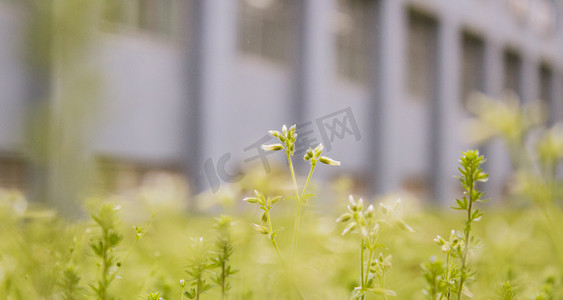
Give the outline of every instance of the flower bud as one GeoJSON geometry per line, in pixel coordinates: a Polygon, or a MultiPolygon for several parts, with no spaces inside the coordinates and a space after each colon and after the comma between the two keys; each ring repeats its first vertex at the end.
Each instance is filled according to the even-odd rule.
{"type": "Polygon", "coordinates": [[[256,224],[252,223],[251,225],[253,228],[254,229],[259,232],[263,234],[268,234],[269,232],[269,231],[266,227],[256,224]]]}
{"type": "Polygon", "coordinates": [[[338,161],[337,161],[325,156],[321,156],[319,160],[322,163],[329,165],[335,166],[339,166],[342,164],[338,161]]]}
{"type": "Polygon", "coordinates": [[[309,148],[304,156],[304,160],[307,161],[308,161],[313,158],[313,150],[310,148],[309,148]]]}
{"type": "Polygon", "coordinates": [[[380,208],[382,213],[386,215],[389,211],[388,207],[382,203],[380,203],[380,208]]]}
{"type": "Polygon", "coordinates": [[[242,200],[249,203],[257,203],[259,202],[258,198],[254,197],[246,197],[242,200]]]}
{"type": "Polygon", "coordinates": [[[346,235],[345,234],[354,230],[357,228],[357,224],[355,223],[351,223],[343,230],[342,235],[346,235]]]}
{"type": "Polygon", "coordinates": [[[363,205],[364,203],[363,198],[360,198],[358,201],[357,206],[359,211],[362,211],[363,209],[363,205]]]}
{"type": "Polygon", "coordinates": [[[268,145],[262,145],[261,148],[266,151],[278,151],[283,149],[283,145],[281,144],[272,144],[268,145]]]}
{"type": "Polygon", "coordinates": [[[314,155],[317,157],[319,157],[322,152],[322,151],[324,148],[322,144],[320,144],[312,151],[314,151],[314,155]]]}
{"type": "Polygon", "coordinates": [[[349,195],[348,199],[350,203],[350,206],[356,206],[356,201],[354,199],[353,195],[349,195]]]}
{"type": "Polygon", "coordinates": [[[439,245],[444,245],[446,242],[442,237],[438,235],[434,240],[434,242],[435,242],[439,245]]]}
{"type": "Polygon", "coordinates": [[[408,224],[403,220],[402,219],[398,219],[397,222],[399,226],[402,230],[404,230],[408,232],[415,232],[415,230],[408,224]]]}
{"type": "Polygon", "coordinates": [[[441,249],[443,253],[448,253],[451,249],[451,248],[449,244],[446,244],[442,245],[441,249]]]}
{"type": "Polygon", "coordinates": [[[375,212],[374,208],[372,204],[370,204],[367,210],[365,216],[367,216],[365,217],[369,219],[373,217],[374,217],[375,213],[375,212]]]}
{"type": "Polygon", "coordinates": [[[267,132],[270,132],[268,133],[277,138],[281,137],[280,136],[280,132],[272,130],[271,130],[267,132]]]}
{"type": "Polygon", "coordinates": [[[347,221],[351,219],[351,217],[352,217],[350,213],[346,213],[342,215],[335,221],[338,223],[342,223],[347,221]]]}
{"type": "Polygon", "coordinates": [[[368,232],[366,228],[365,227],[361,227],[361,235],[365,238],[369,237],[368,236],[368,232]]]}

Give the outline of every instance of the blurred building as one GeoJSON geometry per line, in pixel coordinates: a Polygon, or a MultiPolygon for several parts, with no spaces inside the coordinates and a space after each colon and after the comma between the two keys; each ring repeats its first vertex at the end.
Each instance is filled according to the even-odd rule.
{"type": "MultiPolygon", "coordinates": [[[[126,0],[113,0],[104,8],[94,43],[90,52],[101,81],[91,134],[85,135],[85,154],[100,168],[112,174],[104,184],[112,188],[137,185],[152,171],[184,174],[200,188],[218,189],[222,183],[235,182],[244,174],[244,165],[261,161],[255,146],[269,129],[280,128],[282,124],[302,123],[301,136],[308,136],[312,144],[329,140],[329,156],[342,161],[342,169],[318,170],[326,178],[348,172],[374,192],[381,193],[404,189],[424,197],[446,200],[456,192],[456,166],[459,153],[467,147],[462,128],[467,117],[466,98],[474,89],[498,97],[506,88],[515,91],[524,102],[543,100],[549,108],[551,122],[563,118],[563,2],[547,0],[126,0]],[[340,119],[323,122],[342,113],[340,119]]],[[[49,174],[49,164],[38,168],[27,160],[26,120],[33,119],[34,106],[45,105],[56,111],[56,101],[48,100],[57,90],[57,71],[39,77],[22,54],[30,44],[26,31],[31,21],[26,7],[17,1],[0,0],[0,186],[24,188],[42,172],[49,174]]],[[[499,191],[508,168],[506,154],[498,144],[486,147],[493,186],[499,191]]]]}

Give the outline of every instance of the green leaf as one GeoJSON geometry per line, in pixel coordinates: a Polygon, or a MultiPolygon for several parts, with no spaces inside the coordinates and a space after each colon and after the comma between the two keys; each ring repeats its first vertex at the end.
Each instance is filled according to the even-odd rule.
{"type": "Polygon", "coordinates": [[[357,223],[353,222],[347,225],[347,227],[343,230],[342,235],[348,234],[347,233],[352,231],[357,228],[357,223]]]}
{"type": "Polygon", "coordinates": [[[308,203],[308,199],[309,200],[315,197],[315,194],[309,193],[310,194],[306,194],[301,197],[301,201],[304,203],[308,203]]]}
{"type": "Polygon", "coordinates": [[[257,203],[259,202],[258,198],[254,197],[246,197],[242,200],[249,203],[257,203]]]}
{"type": "Polygon", "coordinates": [[[403,220],[401,219],[400,218],[397,222],[400,228],[408,232],[415,232],[415,230],[408,224],[403,220]]]}
{"type": "Polygon", "coordinates": [[[269,232],[269,231],[266,227],[253,223],[251,223],[252,228],[259,232],[263,234],[268,234],[269,232]]]}
{"type": "Polygon", "coordinates": [[[278,201],[282,199],[282,196],[276,196],[270,199],[270,204],[274,204],[278,202],[278,201]]]}
{"type": "Polygon", "coordinates": [[[379,287],[374,287],[372,288],[368,288],[367,290],[375,294],[383,296],[396,296],[396,292],[392,290],[379,287]]]}
{"type": "Polygon", "coordinates": [[[196,295],[195,289],[192,288],[190,291],[184,291],[184,295],[188,298],[190,299],[194,299],[196,295]]]}
{"type": "Polygon", "coordinates": [[[349,221],[352,217],[353,216],[349,213],[346,213],[337,218],[336,222],[339,223],[341,223],[349,221]]]}

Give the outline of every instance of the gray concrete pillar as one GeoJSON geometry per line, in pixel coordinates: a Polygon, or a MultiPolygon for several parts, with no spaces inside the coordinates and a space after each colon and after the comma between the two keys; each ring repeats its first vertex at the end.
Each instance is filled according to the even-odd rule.
{"type": "Polygon", "coordinates": [[[405,65],[404,53],[406,30],[406,12],[402,1],[390,0],[381,0],[379,7],[378,22],[374,31],[375,38],[373,39],[375,44],[372,48],[374,58],[371,67],[372,81],[370,85],[370,111],[372,131],[367,135],[370,155],[368,162],[370,166],[372,181],[372,191],[379,194],[396,191],[400,184],[400,171],[395,162],[400,161],[400,154],[393,150],[400,146],[398,142],[400,138],[396,134],[397,123],[402,121],[392,117],[399,115],[393,112],[397,109],[395,102],[403,100],[403,93],[404,78],[403,74],[405,65]]]}
{"type": "Polygon", "coordinates": [[[430,111],[432,118],[431,130],[433,139],[431,145],[432,149],[431,154],[432,192],[435,201],[442,204],[448,204],[455,195],[456,180],[452,177],[457,173],[457,162],[459,158],[459,150],[456,146],[456,137],[459,126],[455,123],[460,122],[456,113],[458,111],[460,74],[460,30],[456,20],[450,19],[446,16],[439,22],[438,35],[437,98],[432,102],[433,107],[430,111]]]}
{"type": "Polygon", "coordinates": [[[561,73],[561,69],[553,69],[553,86],[552,109],[552,118],[555,122],[563,120],[563,74],[561,73]]]}
{"type": "Polygon", "coordinates": [[[531,56],[527,53],[522,53],[521,59],[522,61],[521,89],[522,91],[522,103],[528,103],[536,101],[539,99],[539,63],[536,58],[531,56]]]}
{"type": "Polygon", "coordinates": [[[186,33],[186,73],[188,80],[186,85],[188,98],[186,101],[186,132],[184,148],[185,154],[185,170],[193,192],[196,193],[204,189],[203,184],[197,182],[200,175],[200,167],[202,164],[202,146],[204,142],[202,112],[203,108],[205,68],[204,61],[204,54],[205,30],[204,26],[205,4],[206,0],[195,0],[189,2],[187,15],[189,16],[189,27],[186,33]]]}
{"type": "Polygon", "coordinates": [[[288,115],[289,117],[289,123],[294,123],[299,124],[305,122],[307,111],[307,103],[311,90],[311,83],[315,74],[314,69],[314,37],[317,32],[315,24],[316,19],[314,13],[315,5],[314,1],[295,1],[294,9],[297,17],[297,22],[294,24],[295,36],[293,56],[293,78],[292,82],[293,96],[290,102],[288,115]]]}
{"type": "MultiPolygon", "coordinates": [[[[488,184],[484,186],[487,193],[487,197],[491,198],[492,202],[497,202],[503,193],[505,183],[510,171],[510,161],[504,144],[501,140],[497,138],[486,144],[483,148],[484,153],[488,161],[484,164],[484,168],[490,175],[488,184]]],[[[486,94],[492,97],[499,98],[502,96],[504,88],[504,54],[502,46],[498,44],[497,39],[493,37],[489,37],[486,41],[485,50],[485,80],[484,89],[486,94]]]]}

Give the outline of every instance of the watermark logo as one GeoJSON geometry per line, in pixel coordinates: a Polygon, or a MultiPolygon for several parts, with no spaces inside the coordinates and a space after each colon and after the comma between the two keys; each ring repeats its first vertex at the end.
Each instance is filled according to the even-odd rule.
{"type": "MultiPolygon", "coordinates": [[[[295,154],[301,156],[304,154],[309,147],[314,147],[321,142],[328,152],[333,148],[333,143],[337,140],[341,140],[348,136],[353,136],[356,141],[360,141],[361,137],[360,131],[351,108],[352,107],[348,107],[301,124],[297,124],[298,137],[295,144],[295,154]]],[[[203,173],[199,179],[201,181],[207,182],[213,193],[218,191],[222,183],[233,183],[240,182],[246,174],[242,173],[232,174],[228,172],[226,167],[233,154],[229,152],[220,156],[217,160],[215,165],[213,158],[208,158],[204,161],[203,168],[203,173]]],[[[249,153],[243,160],[244,164],[248,164],[259,160],[267,175],[272,169],[268,156],[274,151],[266,151],[260,146],[274,142],[275,138],[268,134],[266,134],[253,143],[243,148],[244,153],[249,153]]]]}
{"type": "Polygon", "coordinates": [[[353,135],[357,142],[362,138],[350,106],[346,108],[341,110],[316,119],[316,123],[322,138],[326,150],[329,151],[332,149],[332,144],[336,138],[343,139],[348,134],[353,135]]]}

